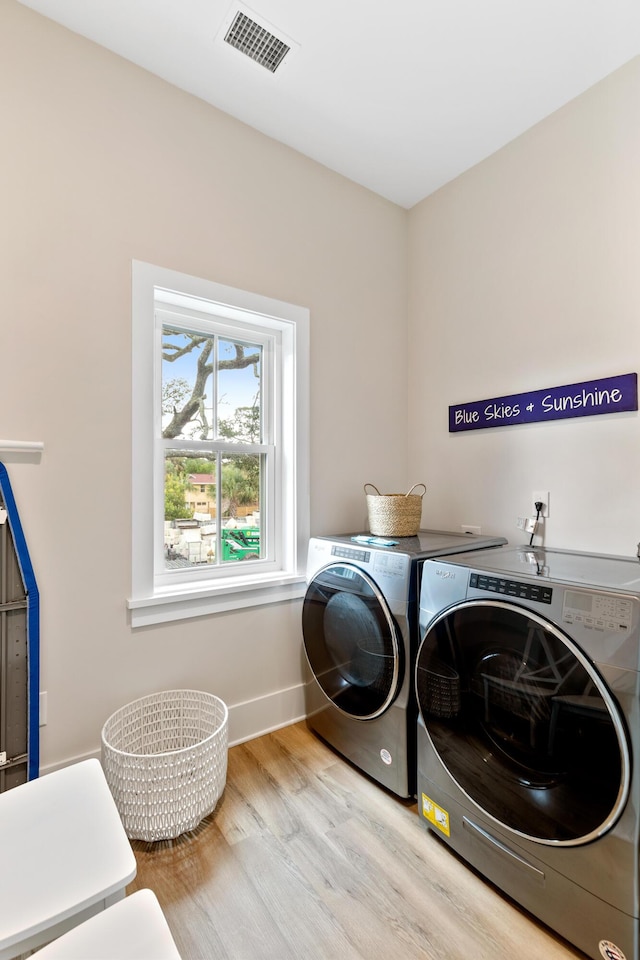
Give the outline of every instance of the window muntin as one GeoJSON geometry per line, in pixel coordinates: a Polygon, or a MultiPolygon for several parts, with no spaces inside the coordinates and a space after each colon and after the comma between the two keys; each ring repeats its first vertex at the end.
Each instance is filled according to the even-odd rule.
{"type": "MultiPolygon", "coordinates": [[[[139,262],[133,263],[133,564],[132,595],[128,602],[133,626],[304,596],[304,569],[309,533],[309,315],[306,309],[139,262]],[[185,347],[189,337],[209,338],[212,369],[205,372],[206,389],[201,391],[205,417],[184,417],[173,437],[161,436],[181,403],[171,401],[172,360],[162,365],[162,326],[177,350],[185,347]],[[206,549],[189,547],[195,562],[167,569],[166,504],[170,497],[187,504],[205,529],[206,549]],[[258,528],[242,529],[231,537],[212,536],[210,521],[232,506],[243,527],[247,512],[258,528]],[[171,475],[194,466],[203,467],[203,476],[193,475],[193,490],[184,495],[184,486],[168,482],[171,475]],[[241,503],[250,493],[238,491],[239,475],[251,478],[259,497],[253,504],[241,503]],[[162,412],[163,389],[167,408],[162,412]]],[[[193,363],[182,392],[173,401],[185,399],[184,390],[192,392],[197,368],[193,363]]]]}

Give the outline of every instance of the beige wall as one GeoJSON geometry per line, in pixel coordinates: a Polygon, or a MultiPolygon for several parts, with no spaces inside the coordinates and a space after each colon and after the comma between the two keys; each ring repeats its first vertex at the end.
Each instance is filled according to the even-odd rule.
{"type": "Polygon", "coordinates": [[[301,714],[300,602],[131,631],[125,603],[130,591],[131,433],[131,260],[138,259],[308,307],[311,312],[311,404],[312,532],[328,532],[362,526],[364,515],[363,483],[371,480],[390,490],[406,483],[406,212],[102,49],[9,0],[0,0],[0,61],[2,332],[0,355],[1,437],[45,442],[41,461],[5,456],[40,589],[42,605],[42,689],[48,692],[48,722],[41,732],[43,768],[97,749],[102,723],[114,709],[133,698],[162,688],[192,686],[217,692],[232,708],[231,739],[249,736],[301,714]]]}
{"type": "Polygon", "coordinates": [[[547,545],[631,555],[640,539],[640,425],[637,413],[631,413],[448,434],[448,405],[639,371],[640,355],[640,57],[636,59],[494,155],[416,206],[409,214],[409,350],[410,418],[409,474],[426,482],[425,519],[456,529],[459,523],[479,524],[484,531],[504,534],[513,543],[524,542],[515,520],[530,511],[533,490],[549,490],[551,510],[546,532],[547,545]]]}
{"type": "Polygon", "coordinates": [[[42,689],[48,692],[49,719],[41,734],[44,768],[96,750],[102,724],[112,710],[136,696],[174,685],[207,687],[232,707],[232,740],[253,735],[302,711],[299,602],[131,631],[124,602],[130,591],[130,264],[134,258],[310,307],[312,320],[311,404],[312,532],[325,533],[364,526],[364,481],[392,491],[417,480],[428,484],[423,520],[438,528],[470,523],[520,542],[514,519],[527,511],[534,488],[551,492],[548,544],[630,554],[640,538],[640,439],[637,413],[448,435],[448,404],[636,371],[640,355],[638,252],[640,248],[640,61],[636,60],[407,213],[13,2],[0,0],[2,346],[0,350],[0,437],[45,441],[42,460],[5,455],[42,596],[42,689]],[[76,484],[79,467],[91,483],[76,484]]]}

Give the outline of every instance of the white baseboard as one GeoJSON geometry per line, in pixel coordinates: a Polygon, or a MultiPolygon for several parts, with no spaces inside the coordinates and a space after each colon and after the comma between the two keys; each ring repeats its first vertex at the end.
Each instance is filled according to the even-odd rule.
{"type": "Polygon", "coordinates": [[[304,685],[302,683],[295,686],[284,689],[253,700],[234,705],[229,707],[229,747],[244,742],[305,719],[304,685]]]}
{"type": "MultiPolygon", "coordinates": [[[[304,685],[302,683],[252,700],[229,706],[229,747],[234,746],[305,719],[304,685]]],[[[40,775],[42,776],[83,760],[101,757],[101,747],[97,748],[84,754],[68,758],[62,761],[40,766],[40,775]]]]}
{"type": "Polygon", "coordinates": [[[41,762],[39,770],[39,776],[43,776],[63,768],[82,761],[93,758],[101,759],[101,748],[60,761],[44,765],[41,762]]]}

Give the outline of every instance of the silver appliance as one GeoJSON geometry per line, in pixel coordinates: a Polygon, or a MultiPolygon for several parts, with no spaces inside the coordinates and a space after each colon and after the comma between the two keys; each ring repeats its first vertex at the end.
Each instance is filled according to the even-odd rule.
{"type": "Polygon", "coordinates": [[[425,559],[439,554],[498,546],[507,542],[502,538],[423,530],[414,537],[403,537],[384,546],[377,537],[365,542],[356,535],[316,537],[309,542],[307,574],[308,585],[303,605],[302,626],[308,671],[305,685],[307,726],[369,776],[401,797],[415,796],[415,734],[417,713],[413,688],[413,667],[418,638],[418,603],[420,572],[425,559]]]}
{"type": "Polygon", "coordinates": [[[424,564],[419,613],[422,640],[416,657],[415,678],[418,707],[418,804],[422,822],[483,875],[555,931],[596,960],[639,960],[640,686],[640,565],[637,559],[546,549],[510,548],[441,558],[424,564]]]}

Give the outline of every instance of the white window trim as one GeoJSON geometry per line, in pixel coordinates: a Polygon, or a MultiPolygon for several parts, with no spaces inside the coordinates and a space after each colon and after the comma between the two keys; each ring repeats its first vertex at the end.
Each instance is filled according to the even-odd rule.
{"type": "Polygon", "coordinates": [[[309,311],[304,308],[138,261],[132,261],[132,473],[132,593],[127,602],[133,627],[192,617],[302,597],[305,590],[305,561],[310,529],[309,518],[309,311]],[[198,297],[204,310],[215,308],[215,314],[239,320],[248,314],[277,321],[292,347],[284,353],[285,375],[288,386],[282,423],[285,432],[284,449],[290,452],[295,446],[296,458],[285,457],[284,484],[280,499],[287,510],[279,552],[281,559],[277,569],[226,576],[201,582],[192,581],[160,586],[154,575],[154,517],[152,492],[154,481],[154,387],[156,375],[154,361],[154,313],[157,288],[162,290],[163,301],[176,306],[189,306],[198,297]]]}

